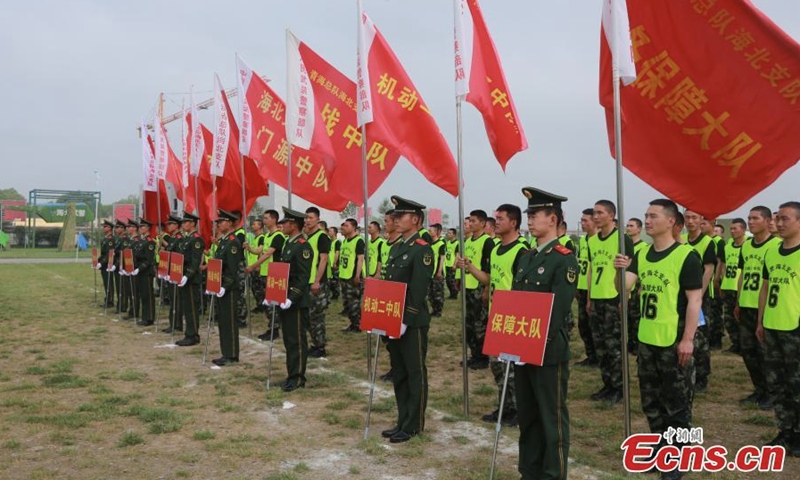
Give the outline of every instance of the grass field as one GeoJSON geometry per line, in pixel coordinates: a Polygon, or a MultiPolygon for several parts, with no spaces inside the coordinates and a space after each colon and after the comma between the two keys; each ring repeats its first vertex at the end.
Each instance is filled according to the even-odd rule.
{"type": "MultiPolygon", "coordinates": [[[[9,258],[41,258],[46,259],[63,258],[67,259],[76,257],[75,251],[58,252],[56,248],[35,248],[37,249],[16,247],[4,250],[0,250],[0,259],[9,258]]],[[[78,258],[91,258],[91,249],[78,252],[78,258]]]]}
{"type": "MultiPolygon", "coordinates": [[[[93,305],[93,277],[88,264],[30,265],[0,266],[0,361],[0,478],[11,479],[197,478],[282,480],[328,478],[377,479],[487,479],[495,430],[479,418],[493,409],[497,394],[489,370],[470,372],[470,420],[463,419],[458,302],[448,301],[444,318],[433,320],[429,346],[430,397],[426,433],[406,444],[391,446],[379,437],[380,430],[392,426],[396,412],[390,386],[382,383],[376,393],[369,440],[362,441],[368,394],[364,336],[339,332],[346,323],[338,301],[330,306],[328,317],[328,360],[310,360],[307,388],[289,394],[265,389],[268,344],[242,338],[240,365],[216,370],[201,366],[202,348],[168,348],[170,336],[136,327],[93,305]]],[[[597,369],[570,369],[571,461],[570,478],[622,478],[620,445],[623,435],[622,408],[589,401],[587,397],[601,386],[597,369]]],[[[741,358],[714,351],[709,391],[695,398],[695,425],[705,427],[705,445],[721,444],[732,450],[747,444],[759,444],[775,435],[773,413],[740,407],[737,400],[751,391],[741,358]]],[[[516,429],[503,429],[496,479],[516,480],[516,429]]],[[[783,472],[767,474],[720,473],[713,476],[720,479],[759,478],[796,479],[800,461],[789,458],[783,472]]],[[[633,431],[645,431],[635,379],[635,357],[631,357],[633,431]]],[[[273,384],[283,380],[285,369],[280,340],[273,359],[273,384]]],[[[210,358],[219,356],[218,336],[212,334],[210,358]]],[[[583,356],[580,340],[572,340],[576,360],[583,356]]],[[[385,350],[380,350],[379,371],[388,369],[385,350]]],[[[253,334],[264,332],[266,320],[257,318],[253,334]]],[[[691,478],[710,478],[711,474],[691,474],[691,478]]]]}

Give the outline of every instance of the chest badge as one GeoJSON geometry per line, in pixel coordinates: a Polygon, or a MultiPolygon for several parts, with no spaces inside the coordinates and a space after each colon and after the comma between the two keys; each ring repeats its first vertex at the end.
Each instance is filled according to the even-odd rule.
{"type": "Polygon", "coordinates": [[[432,263],[432,255],[430,254],[425,254],[423,257],[423,262],[425,266],[430,266],[432,263]]]}
{"type": "Polygon", "coordinates": [[[408,258],[408,254],[404,254],[402,258],[404,260],[406,260],[408,258]]]}
{"type": "Polygon", "coordinates": [[[302,254],[303,258],[307,260],[308,259],[311,257],[310,252],[311,251],[305,250],[302,254]]]}
{"type": "Polygon", "coordinates": [[[566,273],[566,278],[569,283],[573,283],[576,281],[577,275],[577,270],[574,268],[569,267],[571,268],[567,268],[566,273]]]}
{"type": "Polygon", "coordinates": [[[538,274],[543,274],[545,272],[545,268],[543,267],[539,267],[537,271],[538,274]]]}

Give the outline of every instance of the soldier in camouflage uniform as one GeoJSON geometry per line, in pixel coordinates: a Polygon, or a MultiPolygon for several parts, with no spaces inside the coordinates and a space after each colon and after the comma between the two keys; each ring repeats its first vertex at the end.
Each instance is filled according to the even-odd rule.
{"type": "Polygon", "coordinates": [[[326,313],[330,303],[329,280],[327,275],[329,258],[331,247],[331,242],[326,230],[320,224],[320,210],[315,207],[310,207],[305,211],[304,230],[308,245],[312,248],[313,256],[309,281],[310,285],[310,297],[311,303],[309,311],[309,316],[311,339],[311,348],[308,354],[316,359],[327,356],[325,348],[326,344],[326,313]]]}
{"type": "MultiPolygon", "coordinates": [[[[245,257],[241,254],[241,259],[239,267],[236,274],[236,278],[238,283],[238,290],[240,293],[237,299],[236,309],[239,328],[245,327],[249,313],[247,306],[247,275],[245,271],[246,267],[245,257]]],[[[241,215],[241,212],[230,212],[238,217],[242,220],[237,229],[233,232],[239,242],[239,248],[247,242],[247,233],[244,227],[244,219],[241,215]]]]}
{"type": "Polygon", "coordinates": [[[341,292],[338,270],[338,264],[339,254],[341,247],[341,240],[338,239],[338,227],[328,227],[328,235],[331,241],[331,252],[329,255],[329,260],[331,275],[329,283],[330,296],[331,302],[339,299],[341,292]]]}
{"type": "Polygon", "coordinates": [[[436,318],[441,317],[444,306],[444,299],[445,275],[444,271],[445,255],[445,240],[441,237],[442,225],[437,223],[430,226],[430,232],[433,241],[431,244],[434,256],[434,275],[430,285],[428,299],[431,309],[431,316],[436,318]]]}
{"type": "MultiPolygon", "coordinates": [[[[483,354],[483,346],[488,318],[488,291],[473,275],[467,272],[464,280],[465,284],[466,306],[466,322],[467,342],[471,355],[467,363],[470,368],[475,370],[489,368],[489,358],[483,354]]],[[[490,256],[495,244],[491,237],[485,232],[487,217],[486,212],[482,210],[470,211],[469,228],[471,235],[465,242],[465,255],[457,257],[457,261],[461,259],[466,259],[482,271],[488,273],[490,272],[490,256]]]]}
{"type": "Polygon", "coordinates": [[[456,287],[456,277],[455,258],[458,251],[457,229],[451,228],[447,231],[444,249],[445,253],[445,280],[448,290],[448,299],[457,299],[458,290],[456,287]]]}
{"type": "Polygon", "coordinates": [[[340,255],[340,280],[342,281],[344,305],[350,324],[341,331],[349,333],[360,333],[361,301],[363,290],[363,284],[362,280],[364,267],[364,260],[365,244],[363,238],[359,237],[357,231],[358,225],[355,219],[349,218],[341,225],[342,232],[345,237],[340,255]]]}
{"type": "MultiPolygon", "coordinates": [[[[625,285],[630,289],[640,280],[641,286],[642,322],[639,329],[638,368],[642,408],[652,433],[662,434],[669,428],[691,428],[693,396],[693,354],[695,347],[694,338],[700,316],[703,292],[703,267],[699,256],[690,246],[681,244],[673,239],[673,228],[679,211],[674,202],[666,199],[659,199],[651,202],[646,215],[646,231],[653,239],[653,245],[635,255],[633,259],[618,254],[614,262],[614,268],[627,268],[625,285]]],[[[662,480],[678,480],[684,475],[676,469],[661,473],[662,480]]],[[[660,447],[667,443],[663,439],[660,447]]]]}

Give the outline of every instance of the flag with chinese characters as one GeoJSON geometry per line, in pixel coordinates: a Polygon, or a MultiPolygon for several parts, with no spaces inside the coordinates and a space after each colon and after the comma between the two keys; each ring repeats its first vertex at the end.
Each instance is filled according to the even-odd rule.
{"type": "MultiPolygon", "coordinates": [[[[363,140],[362,132],[357,125],[357,117],[356,84],[311,49],[304,42],[299,42],[298,49],[311,86],[315,107],[319,112],[321,121],[330,140],[330,146],[334,153],[336,165],[331,184],[341,196],[357,204],[363,203],[363,181],[361,148],[363,140]]],[[[388,144],[389,135],[387,129],[377,122],[373,122],[366,125],[367,148],[366,148],[368,191],[370,196],[382,185],[399,160],[400,154],[388,144]]]]}
{"type": "Polygon", "coordinates": [[[194,109],[190,107],[190,109],[184,111],[184,133],[182,137],[183,163],[184,187],[184,210],[192,213],[196,212],[197,207],[196,182],[198,182],[197,175],[199,172],[199,161],[197,169],[193,171],[192,163],[193,159],[192,155],[194,131],[195,125],[194,109]]]}
{"type": "MultiPolygon", "coordinates": [[[[361,48],[368,61],[359,71],[361,76],[359,81],[369,83],[372,98],[362,99],[362,106],[369,104],[373,121],[369,125],[378,124],[383,126],[387,135],[385,139],[387,146],[397,151],[413,165],[431,182],[454,196],[458,195],[458,179],[456,162],[443,136],[430,111],[408,75],[383,36],[363,10],[360,14],[359,28],[362,30],[363,44],[361,48]]],[[[362,89],[365,96],[368,89],[362,89]]]]}
{"type": "MultiPolygon", "coordinates": [[[[213,143],[213,136],[209,129],[205,127],[202,123],[197,122],[197,130],[198,134],[193,134],[196,139],[199,135],[200,143],[192,142],[197,147],[196,151],[201,155],[198,159],[197,192],[196,197],[198,201],[197,207],[194,213],[198,215],[200,219],[198,226],[199,233],[203,237],[206,247],[209,248],[211,244],[213,228],[213,221],[216,217],[213,190],[213,179],[210,172],[212,147],[213,143]]],[[[192,191],[187,191],[187,196],[195,193],[192,191]]],[[[194,188],[194,182],[191,182],[191,188],[194,188]]]]}
{"type": "Polygon", "coordinates": [[[183,200],[183,163],[178,159],[170,145],[163,123],[158,118],[154,123],[155,148],[156,160],[159,170],[159,180],[165,180],[173,185],[177,198],[183,200]],[[163,169],[163,176],[161,172],[163,169]]]}
{"type": "Polygon", "coordinates": [[[140,128],[141,147],[142,151],[143,173],[143,190],[147,192],[150,191],[157,191],[158,185],[157,187],[158,175],[156,161],[152,145],[152,141],[148,131],[146,123],[142,120],[140,128]]]}
{"type": "Polygon", "coordinates": [[[267,195],[266,182],[262,179],[258,170],[252,159],[240,156],[239,147],[239,130],[231,111],[227,96],[222,88],[219,78],[215,74],[215,116],[216,130],[213,143],[210,170],[211,175],[216,176],[215,185],[216,208],[234,212],[243,212],[243,188],[246,206],[243,215],[250,211],[258,197],[267,195]],[[242,179],[242,168],[245,172],[242,179]]]}
{"type": "MultiPolygon", "coordinates": [[[[621,90],[622,118],[623,164],[637,176],[669,198],[702,214],[713,217],[734,210],[772,183],[800,157],[800,46],[751,3],[738,0],[630,2],[628,9],[633,55],[638,75],[635,82],[621,90]]],[[[611,57],[607,41],[601,34],[600,99],[605,109],[612,156],[614,151],[611,57]]]]}
{"type": "Polygon", "coordinates": [[[515,154],[529,148],[511,95],[495,45],[490,35],[477,0],[454,0],[455,10],[455,76],[457,96],[465,95],[465,99],[479,110],[483,118],[487,134],[495,156],[504,171],[508,162],[515,154]]]}
{"type": "MultiPolygon", "coordinates": [[[[153,190],[143,190],[142,203],[142,207],[143,217],[155,226],[151,231],[151,235],[155,235],[156,229],[162,223],[166,222],[170,212],[170,205],[169,198],[164,180],[157,179],[157,173],[154,172],[156,179],[156,188],[153,190]]],[[[152,138],[145,128],[144,132],[146,147],[154,161],[155,165],[155,146],[152,138]]]]}
{"type": "Polygon", "coordinates": [[[623,85],[629,85],[636,80],[636,68],[633,56],[633,50],[631,40],[629,18],[626,0],[603,0],[604,5],[602,14],[601,31],[619,71],[619,77],[623,85]]]}
{"type": "MultiPolygon", "coordinates": [[[[270,180],[283,188],[288,189],[288,170],[287,166],[289,145],[287,141],[285,125],[286,117],[286,106],[283,100],[270,88],[268,84],[241,59],[237,57],[239,83],[240,95],[247,113],[243,115],[243,125],[248,118],[248,135],[242,134],[241,147],[243,153],[254,161],[262,177],[270,180]]],[[[292,193],[320,207],[340,212],[348,202],[331,185],[331,173],[327,168],[323,160],[324,156],[300,147],[294,147],[292,157],[292,193]]]]}

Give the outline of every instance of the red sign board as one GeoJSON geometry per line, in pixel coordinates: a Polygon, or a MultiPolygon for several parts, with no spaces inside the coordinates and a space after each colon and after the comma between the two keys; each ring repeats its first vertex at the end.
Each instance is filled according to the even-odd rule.
{"type": "Polygon", "coordinates": [[[282,262],[273,262],[269,264],[266,282],[265,300],[281,303],[285,302],[288,296],[288,292],[289,264],[282,262]]]}
{"type": "Polygon", "coordinates": [[[170,252],[163,251],[159,251],[158,257],[158,261],[157,274],[159,277],[163,277],[167,275],[169,271],[169,260],[170,252]]]}
{"type": "Polygon", "coordinates": [[[370,331],[378,330],[393,338],[401,338],[401,327],[406,295],[406,284],[402,283],[368,278],[365,281],[362,303],[361,330],[370,331]]]}
{"type": "Polygon", "coordinates": [[[113,218],[126,222],[129,220],[135,219],[135,204],[115,204],[113,207],[113,218]]]}
{"type": "Polygon", "coordinates": [[[181,253],[172,252],[169,256],[169,278],[171,282],[175,283],[179,283],[182,279],[183,275],[183,271],[184,257],[181,253]]]}
{"type": "Polygon", "coordinates": [[[437,209],[432,208],[427,210],[428,215],[429,225],[438,224],[442,223],[442,209],[437,209]]]}
{"type": "Polygon", "coordinates": [[[3,213],[2,217],[2,221],[26,220],[26,212],[18,210],[11,210],[6,207],[15,206],[24,206],[28,203],[24,200],[2,200],[0,202],[3,207],[2,209],[3,213]]]}
{"type": "Polygon", "coordinates": [[[222,263],[221,259],[211,259],[208,260],[206,272],[207,274],[206,291],[213,294],[219,293],[221,289],[222,263]]]}
{"type": "Polygon", "coordinates": [[[110,270],[114,265],[114,253],[116,253],[112,250],[108,252],[107,265],[107,270],[110,270]]]}
{"type": "Polygon", "coordinates": [[[135,269],[134,264],[133,257],[133,253],[132,249],[123,249],[123,263],[124,269],[127,273],[131,273],[135,269]]]}
{"type": "Polygon", "coordinates": [[[92,250],[92,267],[95,268],[99,262],[99,255],[97,247],[93,247],[92,250]]]}
{"type": "Polygon", "coordinates": [[[541,366],[544,359],[554,295],[549,293],[496,290],[493,295],[483,350],[484,354],[499,357],[520,357],[516,361],[541,366]]]}

